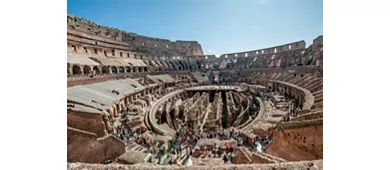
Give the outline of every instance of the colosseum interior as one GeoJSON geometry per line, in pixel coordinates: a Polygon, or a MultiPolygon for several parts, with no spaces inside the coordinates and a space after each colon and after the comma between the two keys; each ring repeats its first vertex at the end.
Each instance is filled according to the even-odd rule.
{"type": "Polygon", "coordinates": [[[323,149],[323,36],[314,37],[308,48],[305,41],[298,41],[277,46],[221,55],[204,55],[201,44],[195,41],[177,41],[148,37],[100,25],[76,16],[67,15],[67,153],[68,169],[239,169],[322,169],[323,149]]]}

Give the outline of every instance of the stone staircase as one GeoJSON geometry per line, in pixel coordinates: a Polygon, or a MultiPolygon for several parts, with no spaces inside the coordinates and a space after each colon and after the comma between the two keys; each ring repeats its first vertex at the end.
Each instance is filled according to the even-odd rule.
{"type": "Polygon", "coordinates": [[[271,113],[267,116],[269,117],[266,117],[265,121],[270,123],[273,124],[277,124],[284,119],[283,118],[283,117],[286,113],[287,115],[287,112],[275,109],[273,109],[272,111],[271,109],[271,113]]]}
{"type": "Polygon", "coordinates": [[[251,159],[252,157],[252,152],[246,147],[240,147],[243,152],[251,159]]]}
{"type": "Polygon", "coordinates": [[[323,103],[321,102],[317,103],[314,103],[314,104],[311,109],[318,109],[323,108],[323,103]]]}
{"type": "Polygon", "coordinates": [[[269,161],[269,162],[278,163],[286,162],[286,160],[282,158],[274,156],[270,154],[268,154],[264,152],[253,152],[255,153],[262,158],[269,161]]]}
{"type": "Polygon", "coordinates": [[[276,80],[281,80],[284,75],[285,74],[279,73],[281,74],[277,74],[274,78],[276,80]]]}
{"type": "Polygon", "coordinates": [[[323,101],[323,96],[322,95],[318,97],[315,97],[314,103],[324,102],[323,101]]]}
{"type": "Polygon", "coordinates": [[[126,151],[132,150],[135,151],[141,152],[145,152],[147,151],[147,147],[146,149],[145,147],[140,145],[133,140],[132,140],[126,143],[126,151]]]}
{"type": "Polygon", "coordinates": [[[313,77],[311,77],[311,78],[303,82],[298,83],[297,85],[303,88],[308,89],[308,87],[313,86],[315,84],[319,83],[319,80],[317,78],[313,77]]]}
{"type": "Polygon", "coordinates": [[[296,84],[296,86],[298,82],[303,82],[307,80],[311,75],[307,74],[309,75],[304,75],[304,77],[301,77],[294,79],[290,82],[288,83],[296,84]]]}
{"type": "MultiPolygon", "coordinates": [[[[170,155],[168,153],[163,155],[160,160],[160,162],[158,162],[158,154],[156,153],[157,154],[148,153],[148,155],[149,156],[145,157],[144,162],[152,162],[152,159],[156,161],[154,162],[157,163],[160,165],[167,165],[174,159],[175,155],[168,156],[170,155]]],[[[127,144],[126,151],[132,150],[134,151],[141,152],[145,153],[147,150],[147,148],[142,146],[138,144],[134,141],[128,141],[127,144]]],[[[187,163],[188,159],[186,155],[185,156],[185,151],[184,149],[186,145],[187,144],[183,144],[181,145],[182,149],[182,153],[183,154],[179,155],[178,164],[181,165],[185,165],[185,163],[187,163]]]]}
{"type": "Polygon", "coordinates": [[[311,84],[307,85],[309,86],[304,87],[310,91],[314,91],[316,88],[321,87],[322,87],[323,83],[322,80],[318,79],[316,80],[311,84]]]}
{"type": "Polygon", "coordinates": [[[293,74],[290,74],[284,78],[283,81],[286,82],[290,82],[295,78],[293,74]]]}
{"type": "Polygon", "coordinates": [[[320,96],[322,97],[323,95],[323,91],[321,90],[319,90],[312,93],[312,95],[316,98],[320,96]]]}

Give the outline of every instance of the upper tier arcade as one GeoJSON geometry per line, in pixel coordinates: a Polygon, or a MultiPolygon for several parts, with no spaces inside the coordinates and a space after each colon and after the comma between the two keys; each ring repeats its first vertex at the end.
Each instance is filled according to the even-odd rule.
{"type": "MultiPolygon", "coordinates": [[[[198,42],[194,41],[177,41],[173,42],[166,39],[154,38],[135,34],[135,33],[126,32],[115,28],[110,28],[106,26],[99,25],[95,23],[85,19],[70,15],[67,15],[67,20],[68,40],[75,42],[86,43],[97,48],[108,48],[114,50],[120,50],[144,53],[152,55],[163,56],[180,56],[199,55],[203,55],[202,47],[198,42]]],[[[99,51],[101,49],[96,49],[99,51]]],[[[108,51],[111,53],[111,50],[108,51]]]]}
{"type": "Polygon", "coordinates": [[[239,57],[258,56],[260,55],[273,54],[287,51],[298,50],[304,50],[306,45],[306,44],[303,40],[301,41],[295,42],[283,45],[267,48],[249,51],[233,53],[225,54],[223,54],[219,57],[222,59],[233,59],[239,57]]]}

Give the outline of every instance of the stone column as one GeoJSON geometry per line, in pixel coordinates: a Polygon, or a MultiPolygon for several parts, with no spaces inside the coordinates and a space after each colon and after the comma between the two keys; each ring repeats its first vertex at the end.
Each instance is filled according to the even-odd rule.
{"type": "Polygon", "coordinates": [[[108,67],[109,69],[109,73],[112,74],[113,74],[112,69],[112,67],[108,67]]]}

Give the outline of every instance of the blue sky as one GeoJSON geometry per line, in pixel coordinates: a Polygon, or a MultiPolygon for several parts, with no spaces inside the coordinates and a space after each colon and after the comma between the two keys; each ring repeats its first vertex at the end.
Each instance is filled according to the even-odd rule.
{"type": "Polygon", "coordinates": [[[67,0],[67,13],[91,20],[99,24],[112,27],[146,36],[168,39],[172,41],[179,40],[193,40],[198,41],[202,46],[204,54],[213,54],[220,55],[226,53],[238,52],[270,47],[296,41],[302,40],[306,40],[306,46],[312,45],[312,40],[318,36],[323,34],[323,0],[67,0]]]}

